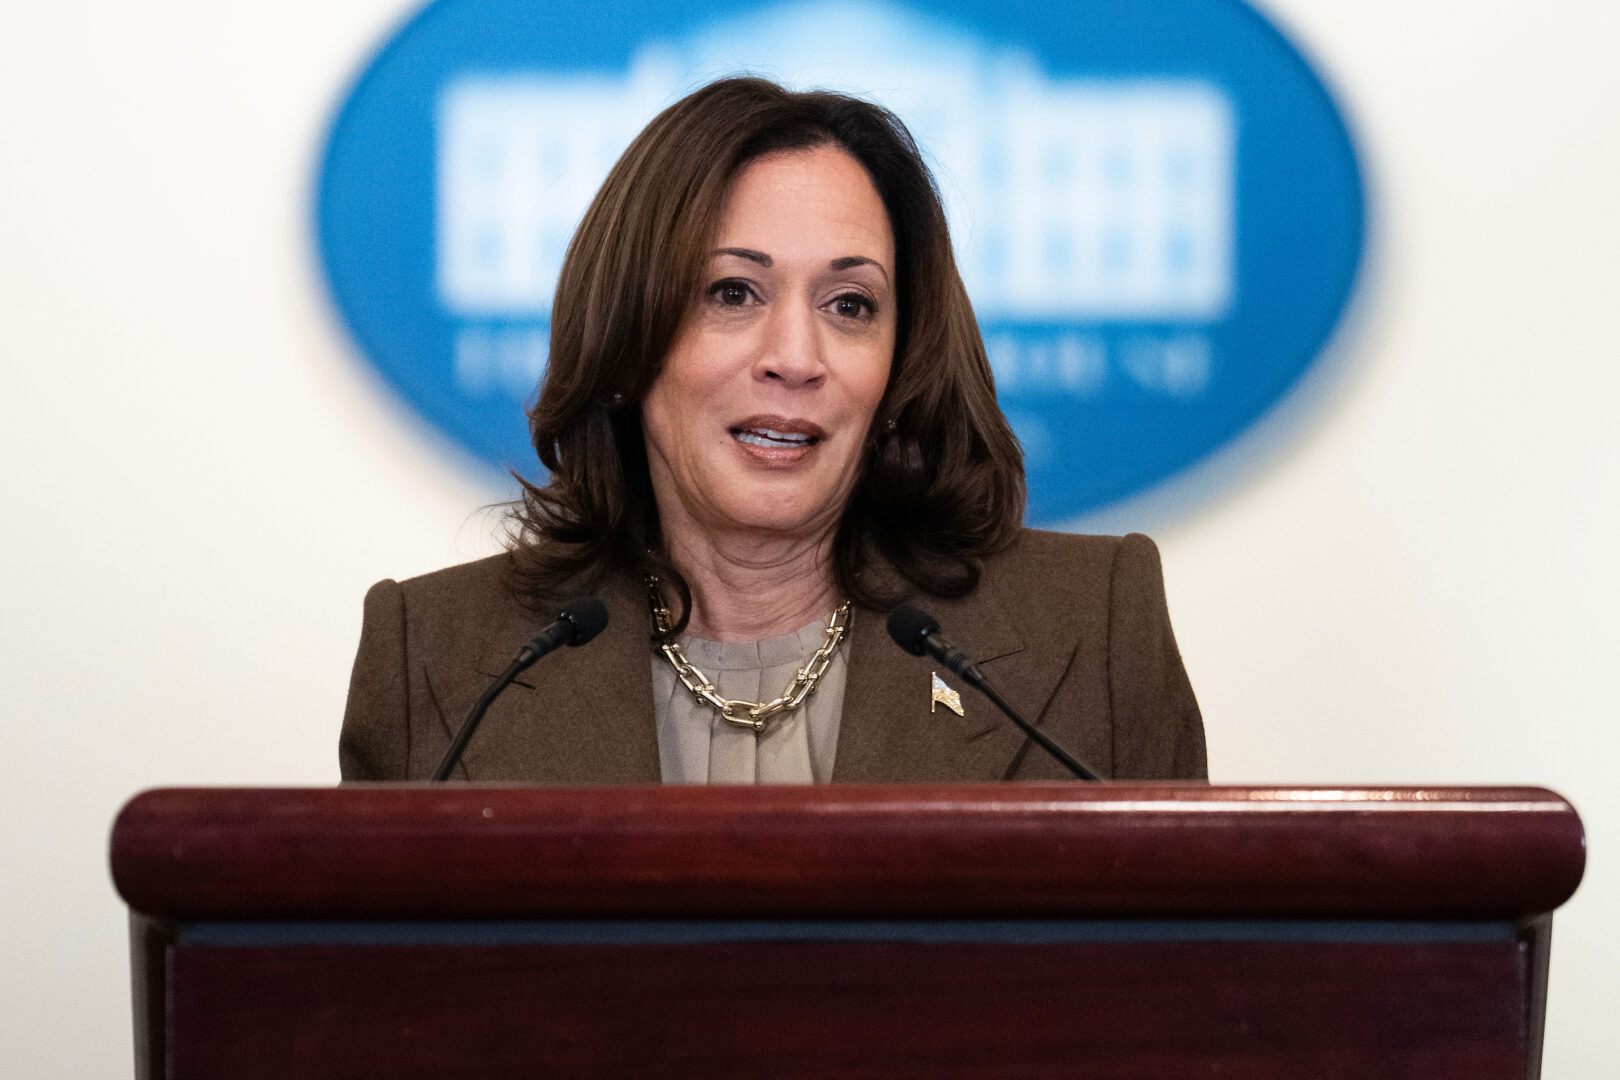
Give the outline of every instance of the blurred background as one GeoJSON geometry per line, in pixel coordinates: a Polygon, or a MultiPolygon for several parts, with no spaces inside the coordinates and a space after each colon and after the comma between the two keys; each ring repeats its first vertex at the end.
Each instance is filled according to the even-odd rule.
{"type": "MultiPolygon", "coordinates": [[[[0,563],[0,674],[12,767],[0,791],[0,1059],[16,1077],[118,1076],[131,1071],[126,926],[106,869],[106,832],[122,801],[147,786],[329,783],[337,781],[336,739],[365,587],[494,551],[510,486],[469,432],[484,421],[432,422],[346,308],[324,276],[316,197],[333,123],[373,55],[417,9],[398,0],[240,7],[161,0],[138,7],[93,3],[0,8],[0,387],[5,557],[0,563]]],[[[1274,392],[1160,470],[1100,494],[1068,490],[1054,468],[1043,522],[1086,531],[1146,530],[1161,543],[1177,636],[1204,710],[1215,782],[1540,784],[1574,800],[1595,840],[1584,885],[1556,922],[1544,1076],[1608,1076],[1620,1047],[1610,1016],[1620,955],[1620,871],[1605,850],[1620,813],[1607,762],[1620,748],[1609,687],[1620,588],[1620,437],[1609,417],[1620,390],[1620,209],[1611,193],[1620,170],[1620,11],[1592,0],[1556,0],[1536,7],[1455,0],[1272,0],[1260,8],[1329,86],[1355,144],[1367,217],[1358,278],[1336,330],[1298,331],[1282,307],[1229,340],[1220,336],[1249,300],[1245,265],[1212,271],[1200,289],[1138,316],[1162,327],[1206,329],[1215,367],[1240,344],[1283,372],[1274,392]]],[[[1300,291],[1337,307],[1327,264],[1296,269],[1300,291]]],[[[1146,302],[1096,293],[1052,300],[1078,321],[1087,306],[1146,302]]],[[[1017,346],[1019,301],[985,295],[1017,346]]],[[[1268,219],[1240,187],[1232,222],[1268,219]]],[[[602,19],[635,22],[632,5],[605,5],[602,19]]],[[[479,298],[437,281],[440,297],[479,298]]]]}

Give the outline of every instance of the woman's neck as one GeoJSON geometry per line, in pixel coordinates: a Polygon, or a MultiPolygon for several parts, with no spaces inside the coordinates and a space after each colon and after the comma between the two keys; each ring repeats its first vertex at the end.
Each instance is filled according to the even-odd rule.
{"type": "Polygon", "coordinates": [[[665,535],[669,558],[686,580],[692,595],[692,612],[687,631],[695,636],[716,641],[754,641],[790,632],[825,616],[840,602],[832,567],[832,531],[809,537],[787,537],[746,533],[721,535],[677,528],[676,535],[665,535]]]}

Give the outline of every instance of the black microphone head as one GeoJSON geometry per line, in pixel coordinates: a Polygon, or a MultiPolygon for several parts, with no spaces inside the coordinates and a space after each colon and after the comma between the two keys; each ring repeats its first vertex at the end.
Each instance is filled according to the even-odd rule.
{"type": "Polygon", "coordinates": [[[608,612],[602,602],[595,596],[584,596],[569,602],[559,613],[559,618],[566,620],[572,625],[574,631],[566,643],[571,646],[580,646],[590,641],[605,628],[609,620],[608,612]]]}
{"type": "Polygon", "coordinates": [[[926,652],[925,639],[928,635],[939,632],[939,625],[934,618],[922,610],[906,605],[900,605],[892,610],[887,621],[887,629],[895,643],[912,655],[921,656],[926,652]]]}

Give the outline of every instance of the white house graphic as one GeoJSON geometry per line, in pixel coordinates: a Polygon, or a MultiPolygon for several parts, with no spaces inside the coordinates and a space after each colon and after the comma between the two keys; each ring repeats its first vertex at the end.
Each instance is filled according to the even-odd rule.
{"type": "MultiPolygon", "coordinates": [[[[745,68],[802,87],[846,88],[886,104],[907,122],[936,169],[963,272],[979,318],[987,323],[1075,324],[1120,321],[1213,322],[1227,312],[1233,293],[1235,126],[1230,99],[1215,85],[1190,79],[1049,79],[1032,57],[965,38],[959,30],[893,7],[801,3],[678,41],[644,46],[624,74],[470,73],[447,83],[439,100],[437,143],[437,289],[448,311],[465,320],[545,323],[566,243],[617,155],[659,109],[709,78],[745,68]]],[[[503,348],[523,355],[472,360],[530,367],[544,357],[543,335],[530,332],[521,346],[476,340],[457,348],[503,348]]],[[[1066,345],[1062,363],[1086,364],[1066,345]]]]}

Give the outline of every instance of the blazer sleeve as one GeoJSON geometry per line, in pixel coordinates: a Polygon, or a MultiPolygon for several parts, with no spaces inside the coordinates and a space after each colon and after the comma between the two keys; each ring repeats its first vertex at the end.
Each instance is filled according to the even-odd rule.
{"type": "Polygon", "coordinates": [[[1114,778],[1207,779],[1208,771],[1204,730],[1200,712],[1174,637],[1167,606],[1160,557],[1154,542],[1139,533],[1124,537],[1115,552],[1109,599],[1109,686],[1114,746],[1114,778]]]}
{"type": "Polygon", "coordinates": [[[409,695],[406,656],[406,622],[403,590],[397,581],[390,579],[376,583],[366,594],[360,644],[353,668],[339,745],[340,768],[342,780],[406,780],[409,749],[409,695]]]}

